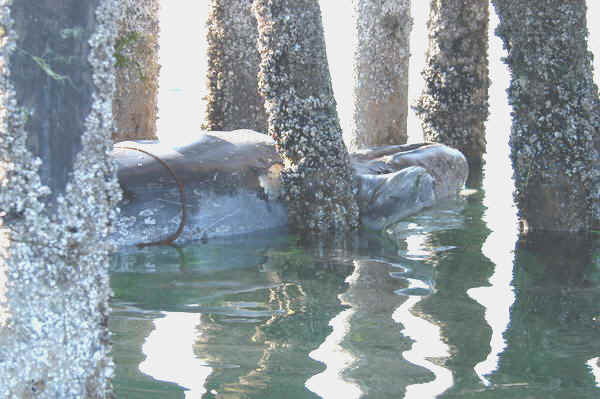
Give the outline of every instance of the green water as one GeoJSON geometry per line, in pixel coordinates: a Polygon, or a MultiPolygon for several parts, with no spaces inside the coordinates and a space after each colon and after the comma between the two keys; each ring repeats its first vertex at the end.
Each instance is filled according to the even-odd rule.
{"type": "Polygon", "coordinates": [[[493,198],[494,184],[483,188],[475,181],[476,192],[410,218],[386,234],[364,234],[342,249],[302,247],[293,236],[278,233],[176,248],[151,248],[114,255],[111,284],[115,294],[109,325],[113,335],[113,355],[116,365],[115,390],[118,398],[436,398],[600,398],[600,239],[549,235],[518,237],[509,200],[504,207],[493,198]]]}
{"type": "MultiPolygon", "coordinates": [[[[510,77],[499,56],[505,55],[500,40],[493,35],[496,23],[492,12],[490,27],[490,116],[487,126],[487,177],[469,183],[478,192],[408,219],[387,235],[362,236],[344,249],[304,248],[284,233],[180,248],[153,248],[115,255],[111,283],[115,293],[109,325],[113,335],[113,357],[116,364],[115,390],[118,398],[359,398],[426,399],[430,398],[573,399],[600,398],[600,235],[595,239],[545,235],[518,239],[507,148],[511,111],[505,93],[510,77]]],[[[159,132],[165,139],[198,126],[203,83],[197,82],[205,63],[179,51],[179,43],[186,40],[206,12],[203,6],[190,14],[188,2],[165,2],[161,16],[161,89],[159,132]]],[[[352,50],[334,41],[328,42],[333,82],[342,123],[347,132],[352,127],[352,50]]],[[[340,17],[340,6],[329,7],[323,2],[325,16],[333,10],[333,18],[325,19],[326,35],[345,38],[352,30],[352,20],[340,17]]],[[[417,41],[411,59],[411,101],[420,94],[418,57],[423,58],[425,45],[417,41]]],[[[427,1],[413,8],[415,38],[424,41],[427,1]]],[[[419,120],[410,112],[408,133],[419,137],[419,120]]]]}

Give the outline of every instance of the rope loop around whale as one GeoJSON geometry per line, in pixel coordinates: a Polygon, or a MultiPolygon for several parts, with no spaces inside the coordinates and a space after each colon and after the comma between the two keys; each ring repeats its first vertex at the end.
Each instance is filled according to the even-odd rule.
{"type": "Polygon", "coordinates": [[[161,240],[135,244],[139,248],[150,246],[161,245],[174,245],[173,243],[182,233],[187,220],[187,204],[184,185],[172,169],[166,162],[156,155],[148,151],[136,147],[115,145],[113,149],[120,149],[137,151],[145,154],[153,158],[166,168],[177,184],[179,190],[181,207],[181,217],[179,225],[176,232],[161,240]]]}

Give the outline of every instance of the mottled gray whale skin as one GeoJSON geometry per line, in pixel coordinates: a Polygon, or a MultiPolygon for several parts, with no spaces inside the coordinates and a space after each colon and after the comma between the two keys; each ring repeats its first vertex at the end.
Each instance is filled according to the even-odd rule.
{"type": "Polygon", "coordinates": [[[442,199],[453,197],[463,188],[468,176],[468,164],[465,157],[460,151],[438,143],[419,143],[415,144],[372,147],[351,153],[352,163],[359,182],[359,204],[361,211],[361,222],[363,227],[379,230],[395,223],[408,216],[416,213],[427,207],[432,206],[442,199]]]}
{"type": "MultiPolygon", "coordinates": [[[[177,184],[173,177],[162,163],[148,154],[132,149],[137,148],[149,153],[165,162],[185,187],[186,225],[176,242],[180,243],[207,238],[240,235],[275,229],[285,230],[287,225],[287,208],[279,198],[279,176],[283,163],[275,148],[275,143],[269,136],[249,130],[238,130],[229,132],[209,131],[183,142],[174,143],[161,143],[157,141],[129,141],[116,143],[112,154],[118,166],[118,177],[125,196],[120,205],[121,215],[112,238],[117,246],[124,246],[161,240],[176,231],[181,220],[181,199],[177,184]]],[[[456,195],[464,185],[468,174],[468,167],[464,156],[458,151],[440,144],[424,144],[375,147],[352,153],[351,158],[359,184],[359,199],[362,225],[370,229],[381,229],[436,203],[438,200],[456,195]]]]}

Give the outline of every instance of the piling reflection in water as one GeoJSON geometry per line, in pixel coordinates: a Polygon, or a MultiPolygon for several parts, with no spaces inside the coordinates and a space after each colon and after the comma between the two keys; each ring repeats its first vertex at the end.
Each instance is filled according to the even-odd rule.
{"type": "Polygon", "coordinates": [[[474,299],[469,293],[489,285],[489,281],[495,270],[495,265],[482,253],[482,247],[486,241],[490,232],[483,217],[484,207],[471,205],[481,203],[484,193],[481,189],[481,175],[472,174],[470,185],[474,190],[472,195],[466,198],[464,208],[454,216],[462,224],[430,232],[420,245],[430,249],[431,255],[428,260],[435,268],[434,280],[435,291],[420,302],[417,308],[422,317],[431,320],[440,326],[442,340],[449,348],[450,355],[436,361],[451,371],[450,384],[442,397],[450,397],[458,393],[481,388],[481,381],[476,372],[476,366],[484,361],[491,351],[491,329],[486,317],[493,309],[474,299]],[[441,251],[435,248],[447,249],[441,251]]]}
{"type": "Polygon", "coordinates": [[[409,398],[414,397],[457,398],[461,397],[518,398],[528,395],[556,398],[597,398],[598,383],[600,272],[597,240],[526,236],[514,244],[489,248],[503,233],[491,231],[482,202],[487,192],[480,189],[472,195],[410,218],[385,237],[362,236],[355,246],[342,250],[297,246],[293,237],[278,233],[261,239],[259,235],[232,242],[216,242],[183,248],[151,248],[115,256],[111,283],[115,293],[110,325],[113,332],[117,395],[128,398],[201,397],[206,398],[333,398],[343,391],[347,397],[409,398]]]}
{"type": "Polygon", "coordinates": [[[592,371],[587,363],[589,359],[600,353],[600,324],[597,320],[600,300],[600,270],[593,258],[593,252],[598,243],[589,237],[563,234],[529,234],[517,240],[515,254],[515,271],[513,283],[517,298],[511,309],[511,324],[505,335],[507,347],[499,362],[499,370],[490,378],[493,382],[502,383],[509,379],[519,378],[531,388],[552,387],[552,397],[594,398],[600,391],[590,392],[589,387],[598,386],[592,371]]]}
{"type": "MultiPolygon", "coordinates": [[[[364,397],[391,397],[398,396],[407,384],[406,377],[420,373],[419,368],[402,359],[402,352],[410,346],[410,340],[402,335],[392,317],[394,310],[405,301],[404,297],[396,295],[394,291],[407,287],[404,281],[389,277],[393,272],[399,270],[389,256],[392,252],[384,253],[373,251],[370,256],[356,255],[354,262],[354,273],[347,279],[348,287],[340,297],[342,303],[350,307],[352,314],[347,323],[344,336],[340,338],[340,347],[352,355],[355,361],[340,373],[347,381],[351,381],[359,387],[364,397]],[[391,385],[389,381],[397,382],[391,385]]],[[[333,394],[321,397],[335,397],[333,394]]]]}
{"type": "Polygon", "coordinates": [[[343,379],[342,373],[355,364],[357,359],[343,349],[340,344],[345,337],[350,325],[350,321],[355,311],[352,309],[346,309],[332,319],[329,324],[333,330],[320,347],[308,354],[311,358],[325,364],[326,368],[322,373],[313,376],[306,381],[305,385],[307,388],[321,397],[343,397],[349,399],[360,398],[363,393],[359,385],[343,379]]]}

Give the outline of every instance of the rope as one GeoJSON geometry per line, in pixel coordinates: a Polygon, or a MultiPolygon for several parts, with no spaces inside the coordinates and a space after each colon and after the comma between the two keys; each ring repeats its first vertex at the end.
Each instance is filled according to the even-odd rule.
{"type": "Polygon", "coordinates": [[[162,240],[161,240],[135,244],[139,248],[157,245],[173,245],[173,243],[180,235],[183,231],[187,218],[185,189],[183,184],[179,179],[170,166],[163,160],[157,156],[145,150],[139,148],[126,146],[114,146],[115,149],[122,149],[138,151],[147,155],[155,159],[159,162],[166,168],[177,184],[180,193],[181,213],[181,219],[178,228],[174,233],[162,240]]]}

